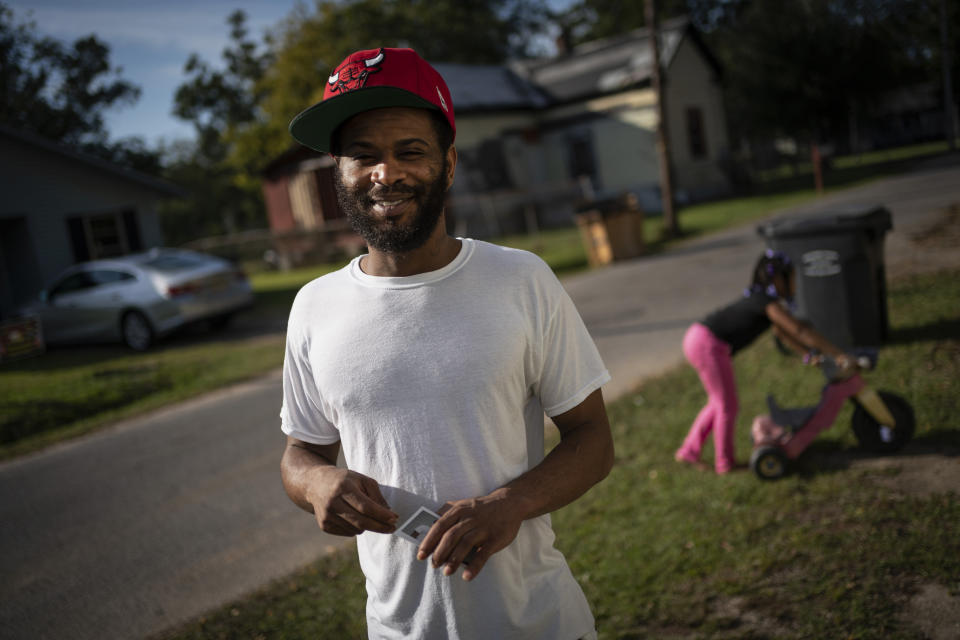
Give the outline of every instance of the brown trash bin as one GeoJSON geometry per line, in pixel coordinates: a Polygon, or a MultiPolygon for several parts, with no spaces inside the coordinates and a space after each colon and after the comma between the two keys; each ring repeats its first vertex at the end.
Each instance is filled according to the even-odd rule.
{"type": "Polygon", "coordinates": [[[643,213],[634,194],[628,194],[612,200],[592,203],[589,208],[575,216],[588,256],[588,261],[591,267],[603,266],[617,260],[629,259],[643,255],[645,247],[643,233],[643,213]]]}

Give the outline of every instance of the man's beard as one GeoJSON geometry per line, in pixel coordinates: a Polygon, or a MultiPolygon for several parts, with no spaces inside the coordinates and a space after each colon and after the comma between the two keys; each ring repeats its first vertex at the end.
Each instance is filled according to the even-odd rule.
{"type": "Polygon", "coordinates": [[[338,170],[333,173],[338,201],[352,227],[366,242],[369,247],[386,253],[401,254],[417,249],[424,245],[432,234],[443,212],[446,189],[445,178],[449,164],[444,157],[440,172],[433,182],[418,186],[396,185],[392,187],[350,188],[343,184],[338,170]],[[399,223],[379,220],[369,213],[376,200],[399,194],[412,194],[417,206],[417,210],[410,223],[399,223]]]}

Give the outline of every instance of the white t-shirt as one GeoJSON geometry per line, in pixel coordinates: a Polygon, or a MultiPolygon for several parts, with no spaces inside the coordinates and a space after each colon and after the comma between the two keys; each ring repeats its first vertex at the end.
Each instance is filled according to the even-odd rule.
{"type": "MultiPolygon", "coordinates": [[[[543,460],[543,414],[554,416],[575,407],[610,378],[571,300],[547,265],[533,254],[463,238],[459,255],[443,269],[409,277],[373,277],[362,272],[357,258],[343,269],[312,281],[298,293],[290,314],[283,379],[282,430],[303,441],[326,445],[340,440],[347,467],[376,480],[392,509],[404,520],[422,505],[436,511],[447,501],[484,496],[543,460]]],[[[474,581],[464,582],[457,573],[448,577],[416,557],[416,546],[398,536],[366,532],[358,537],[359,559],[366,579],[368,632],[371,638],[576,639],[594,630],[593,616],[561,553],[555,549],[549,515],[524,521],[515,542],[491,558],[474,581]]]]}

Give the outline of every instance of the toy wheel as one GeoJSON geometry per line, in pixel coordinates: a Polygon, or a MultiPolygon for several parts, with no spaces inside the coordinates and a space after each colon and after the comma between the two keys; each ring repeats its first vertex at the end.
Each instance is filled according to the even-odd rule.
{"type": "Polygon", "coordinates": [[[758,448],[753,451],[750,461],[750,467],[758,477],[764,480],[773,480],[781,478],[786,474],[787,468],[787,458],[783,451],[778,447],[771,447],[767,446],[758,448]]]}
{"type": "Polygon", "coordinates": [[[887,391],[878,391],[879,395],[896,421],[895,428],[891,429],[887,426],[879,424],[862,406],[857,405],[854,411],[851,422],[852,428],[860,446],[871,452],[878,453],[891,453],[899,450],[911,439],[915,428],[915,420],[913,408],[904,398],[887,391]]]}

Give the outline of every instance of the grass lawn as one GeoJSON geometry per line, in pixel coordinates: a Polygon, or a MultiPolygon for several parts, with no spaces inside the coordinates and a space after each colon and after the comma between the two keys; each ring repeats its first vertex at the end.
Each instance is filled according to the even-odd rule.
{"type": "MultiPolygon", "coordinates": [[[[883,481],[896,476],[897,469],[868,464],[875,458],[859,451],[849,426],[851,407],[797,461],[790,476],[775,482],[761,482],[749,471],[721,477],[676,464],[671,457],[705,398],[693,369],[685,366],[654,379],[608,406],[617,449],[617,463],[609,477],[580,500],[553,515],[558,542],[591,603],[602,638],[798,638],[919,639],[923,637],[904,614],[905,604],[923,585],[935,583],[960,593],[960,549],[955,524],[960,522],[960,493],[914,495],[890,490],[883,481]]],[[[960,390],[960,273],[912,278],[892,283],[889,294],[892,333],[877,370],[866,375],[873,387],[897,391],[913,404],[918,419],[912,452],[960,451],[955,413],[960,390]]],[[[363,581],[352,547],[322,559],[301,572],[164,636],[180,640],[200,638],[365,638],[363,581]]],[[[737,356],[735,366],[741,390],[737,453],[745,461],[750,451],[748,431],[752,416],[763,411],[765,394],[772,391],[785,406],[813,403],[823,382],[818,371],[780,354],[765,337],[737,356]]]]}
{"type": "Polygon", "coordinates": [[[40,357],[7,364],[0,369],[0,459],[16,456],[68,438],[78,436],[111,423],[254,377],[282,365],[283,336],[266,336],[235,343],[218,341],[193,344],[162,345],[146,353],[134,353],[119,347],[83,347],[58,349],[40,357]]]}

